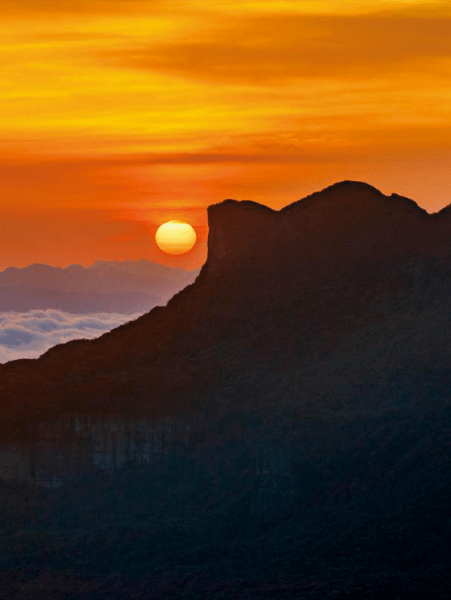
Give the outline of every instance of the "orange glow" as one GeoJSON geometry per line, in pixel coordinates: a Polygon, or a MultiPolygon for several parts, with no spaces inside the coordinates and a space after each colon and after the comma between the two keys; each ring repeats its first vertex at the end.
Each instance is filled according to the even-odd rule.
{"type": "Polygon", "coordinates": [[[93,264],[97,259],[146,258],[171,265],[197,269],[205,259],[207,230],[206,207],[225,198],[250,199],[278,208],[342,179],[364,180],[388,194],[395,192],[412,198],[432,213],[451,202],[448,183],[451,154],[451,37],[451,2],[434,3],[410,0],[226,1],[129,0],[120,2],[64,0],[41,1],[3,0],[0,4],[0,190],[0,269],[37,262],[93,264]],[[172,257],[160,250],[153,239],[159,224],[172,220],[185,220],[193,225],[198,241],[190,253],[172,257]]]}

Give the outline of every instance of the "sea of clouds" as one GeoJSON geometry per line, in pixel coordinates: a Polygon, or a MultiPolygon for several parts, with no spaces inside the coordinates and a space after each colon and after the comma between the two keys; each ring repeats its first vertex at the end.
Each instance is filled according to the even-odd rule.
{"type": "Polygon", "coordinates": [[[82,338],[93,339],[112,329],[137,318],[143,313],[130,314],[110,313],[97,313],[77,315],[53,309],[33,310],[26,312],[0,312],[0,363],[23,358],[36,358],[55,345],[73,340],[82,338]]]}

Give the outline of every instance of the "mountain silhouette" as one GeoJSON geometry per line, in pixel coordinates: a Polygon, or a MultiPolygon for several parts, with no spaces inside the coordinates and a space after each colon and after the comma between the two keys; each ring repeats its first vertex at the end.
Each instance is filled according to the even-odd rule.
{"type": "MultiPolygon", "coordinates": [[[[209,234],[207,260],[196,280],[172,298],[165,307],[158,307],[136,320],[117,328],[95,340],[78,340],[54,347],[37,360],[12,361],[0,367],[2,399],[14,413],[17,397],[26,414],[80,409],[96,411],[119,409],[123,406],[144,406],[151,412],[179,410],[175,405],[183,398],[187,408],[196,408],[201,399],[227,384],[245,385],[251,373],[293,370],[313,356],[325,356],[357,335],[362,327],[373,327],[377,336],[378,322],[397,319],[403,311],[419,310],[409,325],[412,335],[427,335],[422,329],[427,299],[421,292],[434,296],[434,307],[449,286],[451,220],[446,210],[431,216],[410,200],[396,195],[387,197],[368,184],[344,181],[277,211],[250,201],[226,200],[208,208],[209,234]]],[[[444,332],[439,332],[432,346],[445,345],[444,332]]]]}
{"type": "Polygon", "coordinates": [[[54,347],[37,360],[19,360],[0,365],[1,440],[12,440],[6,462],[0,451],[0,472],[20,471],[30,444],[19,446],[17,439],[35,440],[28,468],[35,480],[48,459],[61,479],[85,468],[86,484],[63,484],[59,490],[36,491],[0,481],[0,500],[6,512],[2,587],[34,593],[34,586],[54,598],[78,572],[77,589],[115,598],[144,596],[150,588],[155,598],[188,597],[261,598],[446,598],[449,594],[450,500],[451,364],[451,222],[449,206],[433,216],[399,195],[386,196],[368,184],[345,180],[277,211],[254,202],[227,200],[209,207],[208,259],[195,280],[162,306],[93,340],[78,340],[54,347]],[[61,440],[78,448],[71,455],[61,440]],[[154,456],[145,467],[144,453],[154,456]]]}

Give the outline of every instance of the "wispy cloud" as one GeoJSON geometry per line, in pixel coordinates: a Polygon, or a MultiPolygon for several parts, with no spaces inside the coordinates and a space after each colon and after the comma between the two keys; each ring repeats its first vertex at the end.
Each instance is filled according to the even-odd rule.
{"type": "Polygon", "coordinates": [[[402,69],[408,64],[417,69],[430,69],[430,62],[423,62],[432,58],[449,57],[451,53],[451,40],[447,33],[450,29],[451,17],[448,11],[435,11],[429,15],[388,12],[358,15],[256,14],[244,17],[240,15],[231,16],[221,15],[221,19],[210,19],[209,27],[198,33],[195,39],[190,36],[163,44],[143,44],[103,54],[106,60],[112,60],[127,67],[135,67],[166,72],[203,81],[254,84],[262,85],[277,82],[286,82],[295,78],[333,78],[341,81],[364,77],[371,79],[402,69]]]}
{"type": "Polygon", "coordinates": [[[0,312],[0,364],[21,358],[36,358],[55,345],[75,339],[93,339],[114,328],[139,317],[142,313],[127,315],[116,313],[101,313],[77,315],[55,310],[35,310],[21,313],[9,312],[0,312]]]}
{"type": "Polygon", "coordinates": [[[151,13],[167,5],[167,0],[153,0],[150,3],[145,0],[132,1],[98,0],[31,0],[3,0],[0,9],[0,14],[5,17],[9,15],[16,17],[20,17],[24,20],[34,18],[38,15],[43,15],[57,19],[64,15],[84,17],[91,17],[113,15],[120,15],[134,13],[151,13]]]}

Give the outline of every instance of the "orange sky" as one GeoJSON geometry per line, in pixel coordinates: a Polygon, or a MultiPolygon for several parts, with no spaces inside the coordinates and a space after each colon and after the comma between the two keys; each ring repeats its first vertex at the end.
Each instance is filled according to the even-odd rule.
{"type": "Polygon", "coordinates": [[[198,0],[76,1],[1,0],[0,9],[0,269],[40,262],[62,266],[74,263],[91,264],[98,259],[147,259],[195,269],[205,260],[206,207],[227,198],[250,199],[278,208],[342,179],[364,180],[388,194],[394,192],[411,197],[432,213],[451,202],[449,187],[451,140],[451,2],[387,0],[233,1],[198,0]],[[168,257],[158,250],[152,236],[162,221],[184,219],[195,227],[199,242],[192,251],[183,257],[168,257]]]}

